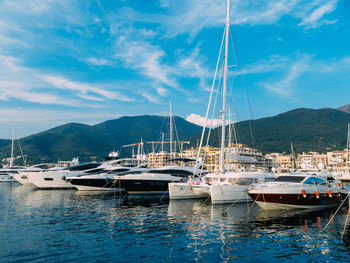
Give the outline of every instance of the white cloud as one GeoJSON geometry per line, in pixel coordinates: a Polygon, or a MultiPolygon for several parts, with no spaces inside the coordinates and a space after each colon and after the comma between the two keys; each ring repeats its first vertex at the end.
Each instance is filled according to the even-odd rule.
{"type": "Polygon", "coordinates": [[[156,87],[157,92],[159,95],[165,97],[163,96],[167,96],[166,95],[168,91],[168,90],[162,87],[158,87],[157,89],[156,87]]]}
{"type": "Polygon", "coordinates": [[[42,79],[60,89],[66,89],[80,92],[79,96],[86,99],[91,99],[96,101],[99,99],[96,97],[92,97],[88,95],[85,95],[89,92],[94,93],[103,97],[106,99],[112,100],[127,101],[133,101],[133,99],[118,93],[102,89],[89,84],[74,82],[65,78],[56,76],[42,76],[42,79]]]}
{"type": "Polygon", "coordinates": [[[89,57],[91,58],[87,58],[86,61],[94,65],[98,66],[102,66],[111,65],[111,62],[105,59],[101,58],[89,57]]]}
{"type": "Polygon", "coordinates": [[[315,55],[296,52],[298,53],[288,56],[272,55],[266,60],[260,60],[253,64],[247,65],[243,73],[247,75],[250,74],[258,74],[264,76],[264,80],[258,83],[271,93],[281,97],[289,98],[295,97],[297,91],[303,89],[308,82],[309,84],[316,80],[320,82],[316,85],[321,85],[321,78],[326,77],[331,78],[337,76],[347,76],[347,73],[350,69],[350,56],[346,56],[342,58],[336,58],[323,60],[317,59],[315,55]],[[308,81],[301,81],[305,79],[308,81]]]}
{"type": "MultiPolygon", "coordinates": [[[[199,115],[192,113],[190,115],[186,117],[186,119],[187,121],[195,124],[200,126],[204,126],[206,123],[206,127],[213,128],[215,128],[222,125],[222,120],[218,119],[207,119],[207,121],[205,121],[205,117],[203,117],[199,115]]],[[[226,120],[226,124],[229,124],[228,120],[227,122],[226,120]]]]}
{"type": "Polygon", "coordinates": [[[125,66],[132,69],[138,70],[140,74],[147,76],[156,81],[163,84],[173,87],[177,86],[176,81],[170,77],[171,73],[171,69],[164,63],[162,63],[162,59],[165,55],[164,51],[159,47],[151,44],[143,40],[133,40],[131,35],[124,35],[119,37],[117,43],[116,42],[117,50],[115,56],[116,59],[124,63],[125,66]]]}
{"type": "MultiPolygon", "coordinates": [[[[269,1],[257,0],[252,1],[238,0],[231,3],[231,24],[269,25],[277,23],[283,16],[290,16],[301,20],[299,25],[309,28],[314,28],[322,25],[337,22],[324,19],[324,16],[335,10],[338,0],[312,0],[308,1],[298,0],[273,0],[269,1]]],[[[225,22],[226,1],[204,0],[197,0],[193,1],[162,1],[162,7],[170,12],[170,15],[163,18],[162,28],[166,31],[169,37],[173,37],[179,34],[186,33],[194,36],[204,28],[223,26],[225,22]]]]}
{"type": "Polygon", "coordinates": [[[333,24],[337,22],[338,21],[334,20],[330,21],[326,19],[322,19],[325,15],[335,11],[338,0],[330,0],[328,1],[321,1],[319,5],[313,5],[314,8],[310,8],[309,12],[302,15],[302,22],[299,23],[299,26],[304,26],[307,28],[315,28],[319,27],[324,24],[333,24]]]}
{"type": "Polygon", "coordinates": [[[31,91],[27,91],[23,90],[24,84],[20,82],[0,81],[0,100],[6,101],[12,99],[16,99],[24,101],[42,104],[46,104],[63,105],[67,106],[76,107],[79,105],[79,100],[69,99],[52,94],[46,93],[40,92],[42,93],[31,91]]]}
{"type": "Polygon", "coordinates": [[[157,104],[161,104],[160,100],[158,100],[160,99],[154,96],[144,92],[143,94],[142,92],[142,96],[148,100],[150,102],[157,104]]]}

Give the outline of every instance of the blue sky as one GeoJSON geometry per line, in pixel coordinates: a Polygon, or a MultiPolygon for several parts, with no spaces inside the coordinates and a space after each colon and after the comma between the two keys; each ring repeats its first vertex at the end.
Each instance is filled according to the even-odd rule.
{"type": "MultiPolygon", "coordinates": [[[[69,122],[92,124],[126,115],[139,115],[144,114],[167,115],[171,99],[174,113],[185,118],[191,114],[204,116],[225,23],[226,0],[154,0],[111,1],[95,0],[40,0],[24,1],[2,0],[0,6],[0,138],[11,138],[11,127],[15,128],[17,137],[21,137],[69,122]]],[[[350,3],[345,0],[302,0],[259,1],[231,0],[231,31],[234,37],[253,112],[255,118],[270,116],[299,107],[316,108],[329,107],[334,108],[350,103],[350,3]]],[[[238,86],[233,92],[237,108],[241,109],[238,120],[249,118],[242,88],[238,86]]]]}

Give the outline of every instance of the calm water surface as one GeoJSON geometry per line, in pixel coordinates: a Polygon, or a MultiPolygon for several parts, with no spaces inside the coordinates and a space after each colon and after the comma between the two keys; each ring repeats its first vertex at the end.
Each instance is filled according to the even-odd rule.
{"type": "Polygon", "coordinates": [[[231,206],[213,206],[202,201],[168,201],[160,198],[138,197],[119,198],[118,195],[102,193],[89,193],[70,190],[53,191],[39,190],[14,183],[0,183],[0,262],[101,262],[105,261],[120,262],[289,262],[350,262],[350,227],[344,229],[347,211],[343,209],[336,215],[328,228],[324,228],[336,210],[309,213],[289,212],[266,213],[250,203],[231,206]],[[223,215],[224,210],[228,215],[223,215]]]}

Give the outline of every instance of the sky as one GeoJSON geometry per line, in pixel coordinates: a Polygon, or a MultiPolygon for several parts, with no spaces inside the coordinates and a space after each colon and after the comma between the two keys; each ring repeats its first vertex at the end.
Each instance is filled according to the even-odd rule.
{"type": "MultiPolygon", "coordinates": [[[[0,8],[0,138],[10,138],[12,126],[18,138],[71,122],[93,124],[127,115],[168,115],[171,100],[174,115],[200,122],[205,114],[225,24],[226,0],[114,0],[1,0],[0,8]]],[[[238,58],[245,85],[232,86],[232,95],[240,113],[235,116],[235,121],[272,116],[297,108],[335,108],[350,103],[350,2],[346,0],[251,0],[232,0],[230,13],[231,21],[231,34],[238,58]],[[252,115],[248,112],[246,94],[248,94],[252,115]]]]}

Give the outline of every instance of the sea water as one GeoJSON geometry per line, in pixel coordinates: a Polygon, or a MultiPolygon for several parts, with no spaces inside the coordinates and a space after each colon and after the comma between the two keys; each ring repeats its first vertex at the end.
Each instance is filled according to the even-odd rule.
{"type": "Polygon", "coordinates": [[[71,190],[39,190],[32,187],[22,186],[17,183],[0,183],[0,262],[156,262],[330,262],[350,261],[349,251],[350,243],[350,230],[347,226],[347,211],[344,207],[332,218],[336,209],[312,212],[290,211],[265,212],[252,203],[212,206],[209,200],[168,201],[166,197],[133,196],[123,197],[116,193],[94,192],[86,192],[71,190]]]}

